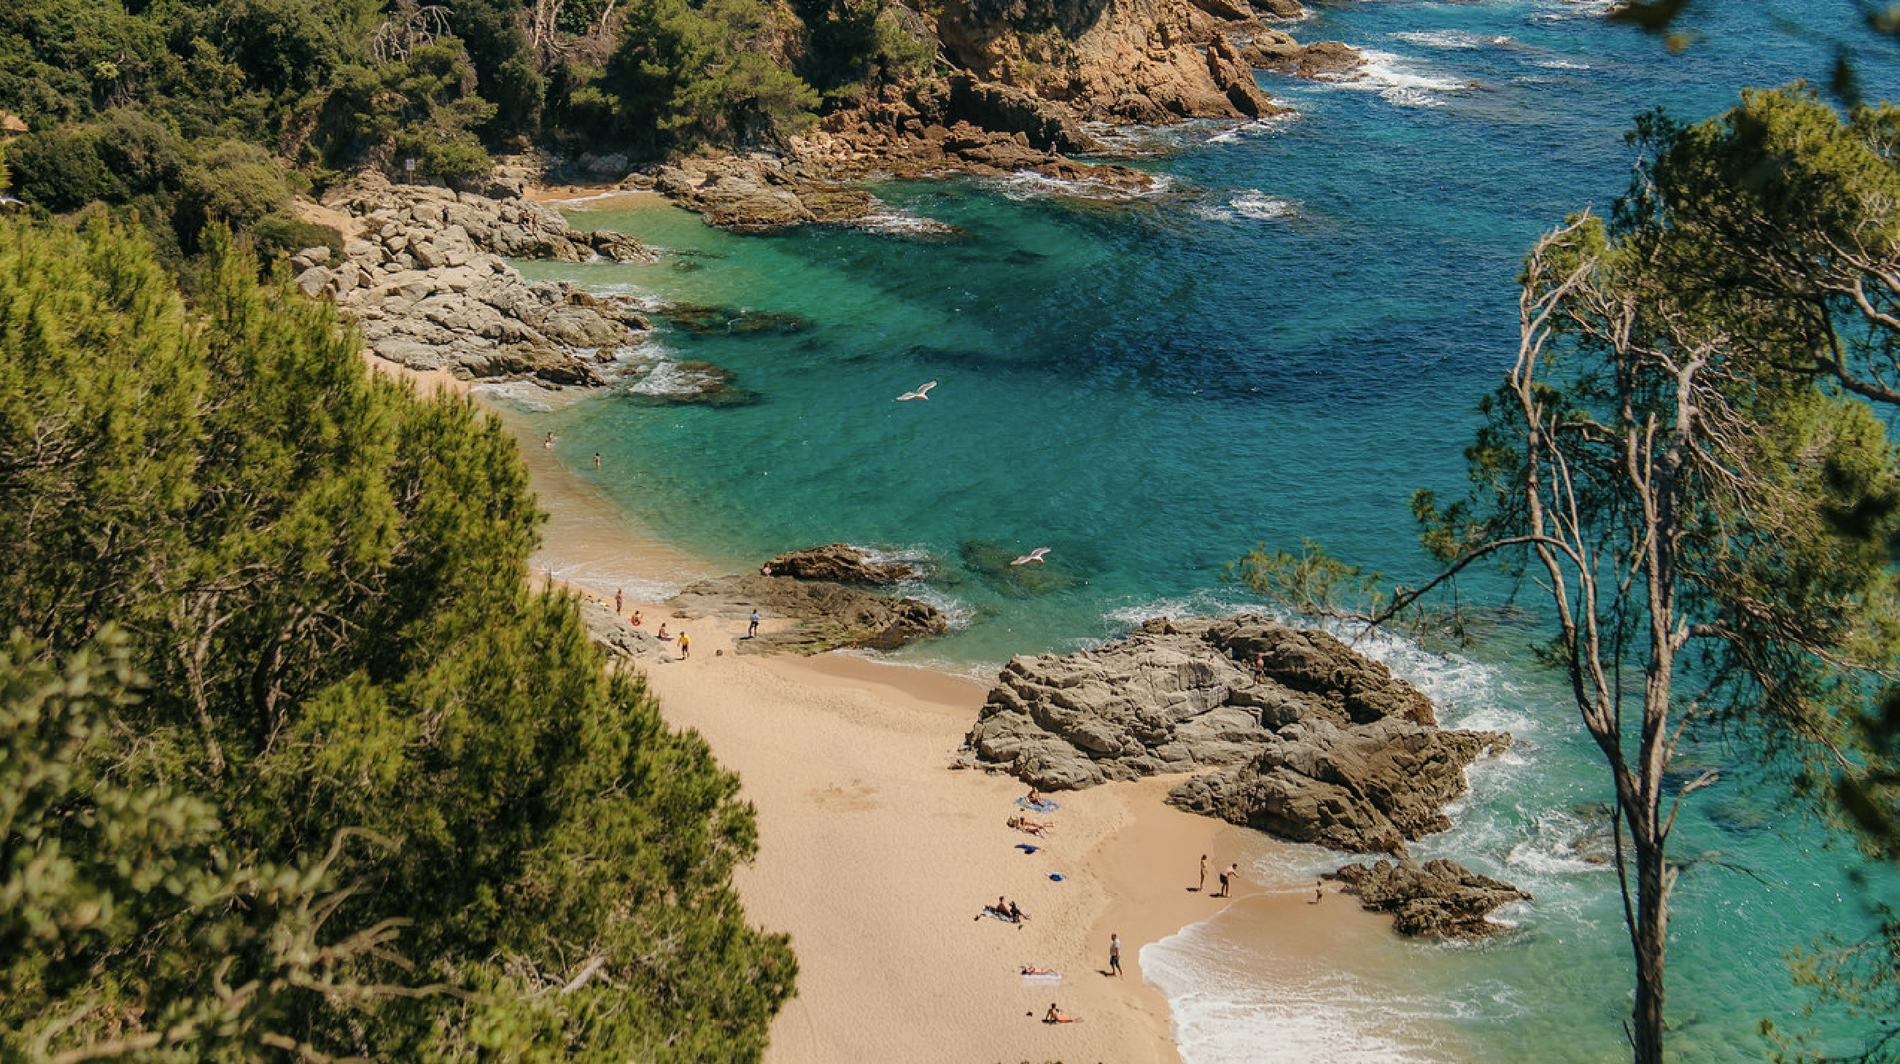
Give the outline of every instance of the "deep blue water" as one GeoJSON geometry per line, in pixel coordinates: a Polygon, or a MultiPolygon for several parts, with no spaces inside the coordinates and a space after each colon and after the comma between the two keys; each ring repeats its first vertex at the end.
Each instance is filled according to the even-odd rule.
{"type": "MultiPolygon", "coordinates": [[[[1525,0],[1318,3],[1296,36],[1341,39],[1373,55],[1369,77],[1350,85],[1261,77],[1298,115],[1240,127],[1200,123],[1139,138],[1166,191],[1131,204],[1090,206],[1036,181],[910,183],[878,189],[899,220],[923,217],[955,227],[955,237],[820,228],[761,239],[714,232],[670,207],[584,214],[580,224],[619,227],[675,253],[656,266],[536,265],[525,270],[658,299],[796,316],[796,328],[695,333],[668,327],[631,359],[643,382],[529,418],[558,437],[560,458],[659,535],[738,571],[784,549],[840,540],[930,561],[937,573],[921,593],[959,618],[956,635],[909,652],[911,658],[962,670],[1099,641],[1150,615],[1252,606],[1220,570],[1256,543],[1293,550],[1305,538],[1402,581],[1428,572],[1406,505],[1414,488],[1459,495],[1475,406],[1515,353],[1515,271],[1536,236],[1586,205],[1602,213],[1626,187],[1633,156],[1623,137],[1636,113],[1661,104],[1683,119],[1709,116],[1734,103],[1742,86],[1827,78],[1835,36],[1858,43],[1849,3],[1695,4],[1684,53],[1600,18],[1607,4],[1525,0]],[[683,359],[725,366],[756,402],[717,408],[658,402],[683,359]],[[1040,571],[1000,564],[1038,545],[1052,548],[1040,571]],[[926,380],[940,382],[926,402],[891,401],[926,380]]],[[[1512,729],[1518,752],[1478,770],[1454,830],[1420,847],[1532,889],[1517,932],[1483,949],[1399,946],[1405,977],[1359,995],[1361,1013],[1304,1021],[1266,1010],[1243,985],[1210,1002],[1171,988],[1191,1064],[1230,1060],[1617,1060],[1630,980],[1613,876],[1569,849],[1593,831],[1606,786],[1559,686],[1527,660],[1529,633],[1509,629],[1460,657],[1382,643],[1394,666],[1435,693],[1450,723],[1512,729]],[[1396,1042],[1378,1015],[1427,1015],[1444,1028],[1420,1043],[1396,1042]]],[[[1848,879],[1856,861],[1796,816],[1742,754],[1712,740],[1689,754],[1727,773],[1685,813],[1675,852],[1703,856],[1679,885],[1671,974],[1673,1044],[1686,1062],[1762,1059],[1756,1019],[1804,1025],[1782,954],[1826,932],[1864,929],[1868,896],[1900,898],[1888,876],[1869,889],[1848,879]]],[[[1143,966],[1204,987],[1207,964],[1252,969],[1217,923],[1143,955],[1143,966]]],[[[1860,69],[1874,95],[1895,95],[1892,53],[1869,43],[1860,69]]],[[[1855,1023],[1823,1015],[1836,1049],[1851,1044],[1855,1023]]],[[[1265,879],[1304,880],[1303,868],[1257,868],[1265,879]]],[[[1480,575],[1469,587],[1495,598],[1507,589],[1480,575]]]]}

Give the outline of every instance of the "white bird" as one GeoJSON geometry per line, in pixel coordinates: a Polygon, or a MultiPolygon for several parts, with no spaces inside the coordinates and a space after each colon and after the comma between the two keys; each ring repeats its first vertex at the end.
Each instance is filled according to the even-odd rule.
{"type": "Polygon", "coordinates": [[[937,380],[933,380],[920,386],[915,390],[896,397],[895,401],[905,401],[913,399],[928,399],[928,392],[938,384],[937,380]]]}
{"type": "Polygon", "coordinates": [[[1043,561],[1045,556],[1052,548],[1040,547],[1033,550],[1026,555],[1016,558],[1009,564],[1013,566],[1019,566],[1031,563],[1038,563],[1043,561]]]}

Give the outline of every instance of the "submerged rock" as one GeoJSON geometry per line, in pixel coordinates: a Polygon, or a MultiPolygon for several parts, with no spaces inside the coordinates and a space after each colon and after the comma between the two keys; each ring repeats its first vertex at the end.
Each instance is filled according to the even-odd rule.
{"type": "Polygon", "coordinates": [[[729,308],[701,304],[679,303],[663,307],[657,312],[670,323],[695,335],[722,334],[728,335],[763,334],[779,334],[801,330],[809,326],[809,320],[797,314],[729,308]]]}
{"type": "Polygon", "coordinates": [[[676,362],[661,362],[633,369],[627,374],[632,383],[627,393],[635,401],[646,405],[665,406],[684,404],[729,407],[748,405],[758,401],[758,394],[734,384],[736,376],[733,372],[711,363],[695,360],[683,360],[676,362]]]}
{"type": "Polygon", "coordinates": [[[1012,560],[1021,556],[1021,551],[988,540],[971,540],[960,543],[959,554],[963,566],[1000,592],[1013,598],[1025,598],[1067,590],[1080,583],[1080,577],[1064,565],[1060,558],[1023,565],[1011,565],[1012,560]]]}

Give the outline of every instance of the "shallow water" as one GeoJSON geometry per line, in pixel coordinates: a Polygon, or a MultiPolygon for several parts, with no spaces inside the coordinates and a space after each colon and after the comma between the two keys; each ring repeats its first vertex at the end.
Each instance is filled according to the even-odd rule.
{"type": "MultiPolygon", "coordinates": [[[[1476,404],[1513,356],[1517,262],[1538,234],[1586,204],[1604,212],[1627,181],[1631,116],[1662,101],[1686,118],[1729,106],[1741,85],[1826,77],[1832,43],[1774,20],[1793,13],[1808,27],[1849,25],[1849,4],[1702,5],[1701,40],[1679,57],[1639,33],[1602,24],[1603,3],[1491,0],[1481,3],[1326,3],[1296,32],[1305,40],[1337,38],[1376,54],[1370,78],[1350,84],[1261,79],[1299,114],[1245,127],[1197,124],[1141,137],[1165,190],[1119,206],[1082,205],[1041,181],[913,183],[879,190],[894,210],[882,232],[818,228],[764,239],[715,232],[670,207],[585,212],[581,224],[618,227],[675,253],[656,266],[534,264],[523,271],[662,300],[725,308],[623,355],[639,380],[614,392],[554,407],[513,399],[532,432],[556,432],[555,457],[630,521],[725,572],[749,569],[778,551],[841,539],[933,565],[934,577],[914,590],[956,617],[958,631],[905,657],[959,671],[992,671],[1011,654],[1088,646],[1146,617],[1258,606],[1221,580],[1222,566],[1257,543],[1293,550],[1304,537],[1401,581],[1427,573],[1406,505],[1416,487],[1457,496],[1476,404]],[[670,404],[695,359],[729,369],[751,402],[719,407],[670,404]],[[917,235],[918,217],[956,227],[950,238],[917,235]],[[1010,557],[1047,545],[1046,563],[1011,568],[1010,557]],[[926,401],[892,401],[929,379],[939,382],[926,401]]],[[[1146,949],[1142,963],[1176,1002],[1179,1040],[1189,1064],[1247,1060],[1609,1060],[1627,1056],[1628,962],[1614,875],[1599,860],[1605,782],[1561,689],[1525,653],[1535,631],[1503,626],[1465,656],[1442,656],[1387,638],[1374,649],[1435,697],[1448,724],[1513,731],[1515,750],[1477,768],[1452,830],[1419,846],[1534,892],[1498,941],[1470,948],[1396,943],[1292,988],[1265,934],[1236,913],[1146,949]]],[[[1784,811],[1787,802],[1738,752],[1713,741],[1688,755],[1725,771],[1685,812],[1673,852],[1694,862],[1679,883],[1671,948],[1671,1047],[1684,1062],[1760,1058],[1759,1017],[1788,1023],[1810,999],[1790,982],[1782,954],[1826,932],[1865,929],[1867,897],[1900,898],[1888,875],[1857,884],[1854,857],[1784,811]]],[[[1316,850],[1307,865],[1254,867],[1261,880],[1301,883],[1337,860],[1316,850]]],[[[1847,1046],[1860,1027],[1826,1014],[1815,1021],[1847,1046]]],[[[595,583],[616,575],[610,558],[572,561],[595,583]]],[[[1894,73],[1877,52],[1861,69],[1877,91],[1894,73]]],[[[1465,590],[1499,600],[1509,589],[1481,574],[1465,590]]]]}

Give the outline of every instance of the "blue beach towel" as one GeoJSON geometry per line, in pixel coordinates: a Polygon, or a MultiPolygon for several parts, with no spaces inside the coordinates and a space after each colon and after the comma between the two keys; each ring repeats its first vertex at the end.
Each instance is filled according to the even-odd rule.
{"type": "Polygon", "coordinates": [[[1035,854],[1038,850],[1037,846],[1026,844],[1016,844],[1015,848],[1020,850],[1027,854],[1035,854]]]}
{"type": "Polygon", "coordinates": [[[1064,876],[1059,873],[1050,873],[1048,877],[1050,880],[1059,882],[1064,880],[1064,876]]]}
{"type": "Polygon", "coordinates": [[[1059,808],[1059,803],[1046,798],[1034,803],[1030,802],[1026,796],[1016,799],[1016,804],[1027,809],[1037,812],[1052,812],[1059,808]]]}

